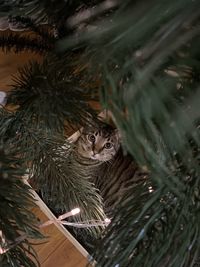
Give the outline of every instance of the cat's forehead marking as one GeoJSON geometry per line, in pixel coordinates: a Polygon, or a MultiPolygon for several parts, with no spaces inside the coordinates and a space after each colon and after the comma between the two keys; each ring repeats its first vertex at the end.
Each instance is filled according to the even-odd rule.
{"type": "Polygon", "coordinates": [[[106,125],[102,124],[104,125],[98,125],[91,127],[93,126],[85,127],[83,130],[83,134],[86,135],[91,134],[95,135],[96,138],[99,138],[100,137],[104,139],[111,138],[112,138],[112,142],[114,142],[115,138],[115,131],[110,125],[106,125]]]}

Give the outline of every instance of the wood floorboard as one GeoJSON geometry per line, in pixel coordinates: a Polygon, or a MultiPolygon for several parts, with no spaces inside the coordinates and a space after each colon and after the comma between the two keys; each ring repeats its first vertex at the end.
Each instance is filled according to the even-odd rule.
{"type": "MultiPolygon", "coordinates": [[[[47,238],[34,244],[33,246],[38,255],[38,257],[41,267],[86,267],[87,259],[80,252],[72,242],[66,238],[66,236],[53,224],[42,229],[41,231],[47,238]]],[[[42,222],[48,221],[48,218],[40,208],[37,207],[32,209],[32,211],[38,218],[42,222]]]]}
{"type": "Polygon", "coordinates": [[[55,250],[47,259],[42,265],[42,267],[84,267],[86,264],[86,259],[83,259],[83,258],[77,250],[72,246],[69,247],[69,241],[67,240],[65,240],[58,249],[55,250]]]}
{"type": "Polygon", "coordinates": [[[65,242],[65,238],[63,235],[55,233],[55,231],[52,231],[51,236],[43,241],[40,241],[39,245],[38,243],[34,244],[34,248],[36,251],[38,255],[40,263],[43,264],[43,263],[47,258],[51,256],[51,255],[55,250],[59,249],[60,246],[65,242]]]}

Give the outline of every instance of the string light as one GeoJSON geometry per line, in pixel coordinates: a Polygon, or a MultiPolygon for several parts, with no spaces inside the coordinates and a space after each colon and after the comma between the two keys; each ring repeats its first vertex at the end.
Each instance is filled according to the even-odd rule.
{"type": "Polygon", "coordinates": [[[108,225],[111,221],[109,218],[106,218],[105,221],[108,225]]]}
{"type": "MultiPolygon", "coordinates": [[[[95,227],[100,226],[105,227],[109,225],[111,221],[109,218],[105,218],[105,220],[104,221],[98,220],[94,220],[79,222],[73,223],[75,222],[69,222],[62,219],[64,219],[77,215],[79,212],[80,214],[80,208],[75,208],[71,210],[71,211],[61,215],[57,218],[54,218],[47,221],[39,225],[39,228],[43,228],[50,225],[54,223],[59,223],[59,224],[71,226],[81,228],[95,227]]],[[[5,253],[10,249],[26,239],[27,237],[27,235],[25,234],[20,236],[14,240],[14,242],[6,244],[5,237],[4,239],[3,234],[1,230],[0,231],[0,239],[5,243],[5,247],[4,249],[1,245],[0,248],[0,255],[5,253]]]]}
{"type": "Polygon", "coordinates": [[[108,226],[109,222],[110,224],[110,219],[105,219],[104,221],[98,220],[92,220],[84,222],[78,222],[74,223],[66,221],[61,221],[60,223],[64,225],[73,226],[79,228],[85,228],[92,227],[101,226],[103,227],[108,226]]]}
{"type": "Polygon", "coordinates": [[[71,211],[61,215],[57,218],[55,219],[51,219],[39,225],[41,226],[38,227],[42,228],[52,224],[56,222],[57,223],[64,225],[66,225],[81,228],[86,228],[91,227],[102,226],[104,227],[109,225],[111,221],[109,218],[105,218],[105,220],[104,221],[98,220],[93,220],[81,222],[75,222],[77,223],[65,221],[64,219],[68,218],[77,214],[80,213],[80,208],[76,208],[72,210],[71,211]]]}
{"type": "Polygon", "coordinates": [[[154,191],[152,187],[153,186],[149,186],[148,188],[150,194],[151,193],[154,191]]]}
{"type": "Polygon", "coordinates": [[[69,212],[59,216],[58,218],[59,220],[63,220],[64,219],[75,215],[79,213],[80,213],[80,208],[77,208],[73,209],[69,212]]]}
{"type": "Polygon", "coordinates": [[[0,238],[4,246],[5,247],[0,246],[0,255],[5,253],[10,250],[10,249],[14,247],[20,243],[24,240],[25,240],[27,236],[26,235],[26,234],[20,236],[15,239],[14,242],[9,242],[11,241],[6,242],[5,237],[4,237],[2,232],[0,229],[0,238]]]}
{"type": "MultiPolygon", "coordinates": [[[[3,233],[1,229],[0,231],[0,239],[2,244],[6,244],[5,237],[4,238],[3,233]]],[[[4,254],[8,249],[4,248],[0,246],[0,254],[4,254]]]]}
{"type": "Polygon", "coordinates": [[[5,253],[11,248],[2,248],[0,245],[0,255],[5,253]]]}
{"type": "Polygon", "coordinates": [[[4,91],[0,91],[0,106],[5,106],[6,102],[6,96],[7,96],[5,92],[4,91]]]}
{"type": "Polygon", "coordinates": [[[61,223],[62,220],[68,218],[77,214],[80,213],[80,208],[75,208],[71,210],[71,211],[61,215],[57,218],[55,219],[51,219],[39,225],[40,228],[42,228],[52,224],[55,222],[61,223]]]}

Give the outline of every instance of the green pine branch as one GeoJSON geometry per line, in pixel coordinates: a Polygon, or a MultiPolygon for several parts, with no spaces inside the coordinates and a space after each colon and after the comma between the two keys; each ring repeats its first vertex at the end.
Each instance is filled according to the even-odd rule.
{"type": "MultiPolygon", "coordinates": [[[[70,219],[71,222],[84,222],[86,223],[92,221],[104,221],[106,216],[103,210],[103,205],[102,200],[94,184],[92,183],[94,174],[93,170],[88,170],[88,166],[84,168],[84,167],[74,160],[74,155],[71,147],[67,142],[61,143],[57,140],[54,141],[47,138],[46,140],[40,140],[40,144],[38,144],[38,150],[40,148],[40,157],[35,158],[31,170],[32,182],[41,195],[44,201],[55,213],[60,215],[77,207],[81,210],[80,214],[75,216],[70,219]]],[[[89,235],[89,234],[95,237],[99,235],[104,227],[96,227],[86,228],[86,232],[83,230],[79,231],[75,227],[72,232],[80,232],[80,236],[89,235]]]]}
{"type": "Polygon", "coordinates": [[[24,0],[20,1],[16,0],[14,1],[1,1],[0,6],[1,11],[0,15],[9,16],[7,15],[16,16],[25,16],[32,17],[39,23],[44,23],[44,22],[52,24],[54,23],[57,25],[61,24],[66,23],[68,18],[74,14],[75,14],[77,10],[84,9],[88,7],[94,7],[97,3],[101,2],[100,0],[72,1],[53,1],[41,0],[43,1],[35,0],[24,0]]]}
{"type": "Polygon", "coordinates": [[[97,93],[97,88],[98,84],[93,83],[91,87],[92,76],[85,74],[86,68],[78,70],[79,66],[73,64],[77,59],[78,55],[71,55],[60,58],[49,55],[41,64],[37,62],[31,62],[23,68],[19,70],[19,75],[14,78],[14,83],[8,97],[8,104],[16,105],[19,106],[18,111],[21,113],[17,114],[25,119],[24,120],[32,121],[37,127],[42,126],[49,130],[62,132],[64,128],[77,127],[87,124],[90,117],[95,114],[93,110],[89,105],[89,101],[96,100],[98,96],[97,93]]]}
{"type": "MultiPolygon", "coordinates": [[[[105,217],[102,200],[93,183],[92,184],[94,172],[88,170],[87,165],[85,170],[77,163],[73,164],[72,150],[71,146],[63,135],[57,134],[53,131],[47,130],[41,121],[37,126],[31,120],[25,119],[21,116],[21,111],[18,111],[13,114],[6,111],[2,110],[0,118],[1,127],[0,128],[0,135],[4,141],[9,142],[10,146],[14,148],[18,148],[21,152],[20,157],[26,158],[26,162],[24,162],[24,167],[29,169],[29,175],[31,184],[41,195],[46,204],[56,213],[60,215],[77,207],[81,208],[81,213],[73,218],[74,223],[75,222],[104,221],[105,217]]],[[[102,227],[98,227],[87,228],[86,231],[81,230],[79,235],[86,235],[96,236],[100,234],[102,227]]]]}
{"type": "Polygon", "coordinates": [[[35,253],[28,240],[28,238],[37,239],[42,237],[37,228],[38,221],[34,214],[31,211],[31,207],[35,207],[34,199],[31,193],[31,188],[24,183],[21,177],[25,174],[25,172],[22,166],[22,160],[18,156],[19,151],[12,152],[9,148],[9,144],[5,143],[3,146],[1,143],[0,154],[0,159],[1,163],[0,168],[0,225],[1,232],[0,241],[0,248],[7,250],[2,254],[0,256],[0,262],[1,266],[31,266],[33,267],[37,265],[37,258],[35,253]],[[16,241],[23,237],[21,241],[16,241]]]}
{"type": "MultiPolygon", "coordinates": [[[[161,2],[157,0],[131,2],[127,0],[122,3],[116,13],[110,15],[99,21],[93,29],[85,27],[76,34],[58,42],[57,46],[60,51],[83,46],[87,48],[86,60],[91,61],[94,72],[99,73],[104,83],[101,93],[102,104],[112,111],[117,125],[122,134],[124,146],[144,169],[148,169],[151,174],[148,182],[143,180],[132,187],[116,208],[116,214],[96,249],[94,256],[98,266],[169,266],[173,267],[193,265],[200,253],[199,236],[199,152],[199,66],[199,31],[200,5],[198,1],[183,0],[175,2],[171,0],[161,2]]],[[[68,182],[70,188],[82,189],[80,198],[68,191],[66,201],[83,200],[86,192],[91,192],[90,202],[98,197],[86,180],[75,181],[73,172],[68,168],[65,177],[64,172],[55,167],[58,153],[54,158],[48,158],[48,152],[43,153],[49,144],[44,142],[44,137],[48,133],[62,132],[65,119],[72,124],[83,125],[92,111],[85,103],[90,99],[93,91],[85,91],[84,81],[88,81],[85,76],[81,76],[81,86],[72,69],[66,66],[66,56],[63,60],[49,57],[42,65],[34,63],[23,69],[13,88],[14,89],[9,98],[9,103],[19,105],[18,111],[6,120],[1,132],[8,133],[15,145],[19,144],[23,147],[34,146],[30,159],[35,159],[34,166],[36,173],[44,173],[42,181],[44,185],[43,197],[57,197],[61,185],[66,183],[56,184],[56,191],[53,195],[53,187],[49,190],[46,186],[46,177],[51,177],[51,167],[55,176],[68,182]],[[22,121],[27,123],[38,134],[41,127],[41,139],[35,138],[31,131],[24,130],[22,121]],[[19,141],[14,135],[16,128],[18,133],[19,141]],[[68,174],[73,178],[67,181],[68,174]],[[16,123],[10,126],[11,121],[16,123]],[[21,122],[18,126],[17,121],[21,122]]],[[[39,2],[35,0],[24,6],[27,13],[34,14],[37,7],[39,11],[37,18],[63,24],[67,18],[72,16],[79,5],[68,9],[69,13],[64,13],[68,3],[57,2],[53,9],[51,4],[46,5],[46,0],[39,2]]],[[[63,168],[64,159],[57,163],[63,168]]],[[[70,56],[68,63],[73,61],[70,56]]],[[[50,135],[50,145],[52,140],[50,135]]]]}
{"type": "MultiPolygon", "coordinates": [[[[98,266],[174,266],[187,266],[193,264],[199,255],[200,250],[199,243],[199,167],[198,150],[200,139],[198,127],[199,123],[199,68],[199,52],[198,48],[199,40],[199,3],[192,3],[188,1],[164,1],[161,6],[160,1],[151,1],[134,4],[127,1],[123,6],[114,16],[103,22],[93,31],[86,31],[78,38],[78,45],[87,45],[89,53],[97,70],[101,71],[104,82],[101,98],[104,106],[113,112],[116,123],[122,134],[124,145],[129,153],[136,159],[138,163],[149,170],[151,174],[150,180],[154,190],[153,194],[148,193],[148,186],[143,193],[141,184],[138,188],[133,187],[120,203],[116,215],[94,254],[98,266]],[[168,71],[172,65],[175,72],[168,71]],[[144,193],[147,198],[143,202],[144,193]],[[137,195],[137,189],[141,194],[137,195]]],[[[58,43],[58,48],[63,49],[76,46],[77,40],[69,38],[58,43]]]]}

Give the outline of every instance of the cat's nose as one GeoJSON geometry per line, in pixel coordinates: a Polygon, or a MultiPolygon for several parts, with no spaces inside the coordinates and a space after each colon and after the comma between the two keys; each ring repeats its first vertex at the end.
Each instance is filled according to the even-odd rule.
{"type": "Polygon", "coordinates": [[[93,152],[93,156],[99,153],[97,150],[94,150],[93,152]]]}

